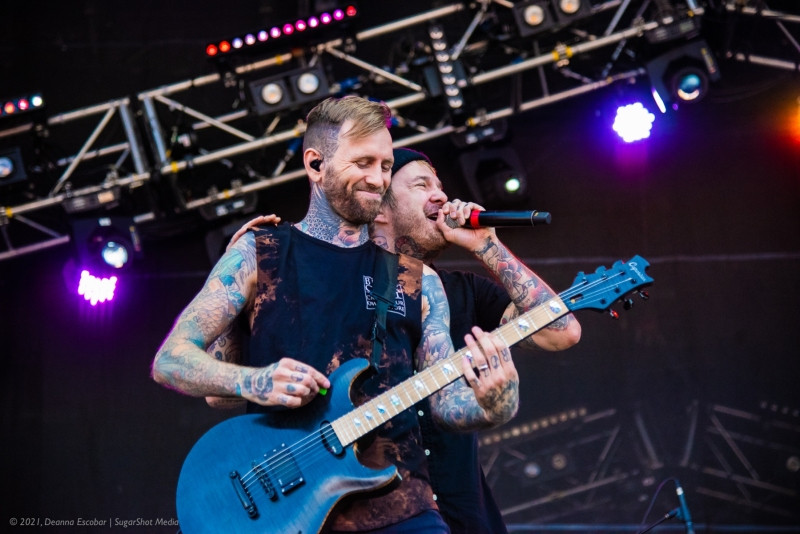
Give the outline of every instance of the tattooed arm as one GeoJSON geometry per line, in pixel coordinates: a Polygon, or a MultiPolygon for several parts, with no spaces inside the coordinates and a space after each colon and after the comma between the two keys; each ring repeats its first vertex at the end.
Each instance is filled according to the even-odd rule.
{"type": "Polygon", "coordinates": [[[327,378],[307,365],[285,357],[276,363],[262,368],[246,367],[209,356],[205,349],[233,322],[235,318],[255,296],[255,241],[253,233],[249,233],[226,252],[212,270],[202,289],[181,314],[157,353],[152,365],[152,377],[159,383],[192,396],[208,396],[237,397],[267,406],[277,405],[295,407],[308,403],[322,387],[330,387],[327,378]]]}
{"type": "MultiPolygon", "coordinates": [[[[442,207],[439,227],[442,231],[446,240],[469,250],[504,287],[512,301],[506,309],[500,323],[505,324],[511,320],[545,302],[557,294],[535,273],[516,257],[511,252],[498,238],[494,229],[490,228],[472,229],[460,227],[454,229],[444,224],[444,215],[448,215],[463,225],[472,210],[481,208],[476,204],[453,200],[442,207]]],[[[571,313],[562,317],[521,342],[518,346],[533,349],[541,349],[551,351],[563,350],[577,344],[581,335],[581,326],[571,313]]]]}
{"type": "MultiPolygon", "coordinates": [[[[452,430],[477,430],[505,423],[515,415],[518,407],[518,389],[519,379],[508,349],[496,336],[484,332],[476,326],[465,338],[472,360],[463,359],[464,380],[457,380],[431,396],[432,414],[439,425],[452,430]]],[[[453,346],[449,331],[450,313],[442,282],[433,270],[425,265],[423,274],[422,289],[423,339],[417,351],[417,367],[423,369],[452,354],[453,346]]]]}
{"type": "MultiPolygon", "coordinates": [[[[206,352],[211,355],[217,360],[237,364],[242,363],[243,351],[243,336],[245,335],[241,328],[239,320],[235,320],[226,329],[221,336],[214,340],[208,348],[206,352]]],[[[206,396],[206,402],[210,407],[220,409],[232,409],[243,408],[247,402],[242,398],[238,397],[206,396]]]]}

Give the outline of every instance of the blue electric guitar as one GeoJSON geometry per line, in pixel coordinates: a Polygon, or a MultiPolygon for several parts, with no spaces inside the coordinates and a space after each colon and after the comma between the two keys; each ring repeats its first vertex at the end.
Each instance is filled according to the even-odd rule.
{"type": "MultiPolygon", "coordinates": [[[[321,532],[334,506],[347,496],[376,490],[390,484],[398,474],[394,467],[378,470],[365,467],[357,460],[354,442],[390,419],[462,376],[461,361],[467,352],[465,348],[355,408],[350,398],[351,385],[369,366],[369,361],[359,358],[348,361],[331,374],[329,394],[319,396],[302,408],[268,414],[255,414],[233,417],[213,427],[194,446],[185,460],[178,482],[177,512],[182,534],[219,533],[308,534],[321,532]]],[[[494,331],[510,347],[568,313],[583,309],[605,310],[634,291],[646,295],[639,289],[654,282],[645,272],[649,264],[637,255],[626,263],[618,261],[609,269],[601,267],[591,274],[579,273],[572,287],[494,331]]]]}

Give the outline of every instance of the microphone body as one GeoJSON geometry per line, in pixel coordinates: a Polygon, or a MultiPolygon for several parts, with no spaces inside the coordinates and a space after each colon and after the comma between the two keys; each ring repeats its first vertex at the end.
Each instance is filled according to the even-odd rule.
{"type": "MultiPolygon", "coordinates": [[[[472,228],[497,227],[521,227],[532,226],[540,224],[549,224],[551,221],[551,216],[549,212],[542,212],[534,210],[520,211],[483,211],[473,210],[463,227],[472,228]]],[[[457,228],[459,225],[457,221],[453,219],[448,215],[445,219],[446,224],[452,228],[457,228]]]]}
{"type": "Polygon", "coordinates": [[[683,489],[679,481],[675,478],[676,490],[680,505],[679,510],[679,518],[683,520],[685,524],[687,534],[695,534],[691,517],[686,501],[683,489]]]}

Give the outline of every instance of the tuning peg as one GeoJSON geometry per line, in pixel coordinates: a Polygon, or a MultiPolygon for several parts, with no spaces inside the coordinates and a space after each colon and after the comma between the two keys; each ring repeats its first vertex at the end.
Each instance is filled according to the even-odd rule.
{"type": "Polygon", "coordinates": [[[612,309],[610,309],[609,308],[608,313],[611,317],[613,319],[617,320],[619,317],[619,313],[612,309]]]}
{"type": "Polygon", "coordinates": [[[623,300],[623,306],[626,311],[631,309],[633,307],[634,303],[633,299],[631,298],[627,298],[623,300]]]}
{"type": "Polygon", "coordinates": [[[648,292],[643,290],[640,290],[636,293],[644,300],[648,300],[649,298],[649,294],[648,292]]]}

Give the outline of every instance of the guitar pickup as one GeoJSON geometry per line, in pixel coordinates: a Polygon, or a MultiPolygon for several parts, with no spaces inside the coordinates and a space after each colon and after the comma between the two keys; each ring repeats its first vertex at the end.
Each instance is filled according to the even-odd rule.
{"type": "Polygon", "coordinates": [[[275,449],[270,460],[269,470],[273,477],[277,482],[281,493],[285,495],[305,482],[304,478],[290,450],[284,446],[282,449],[275,449]]]}

